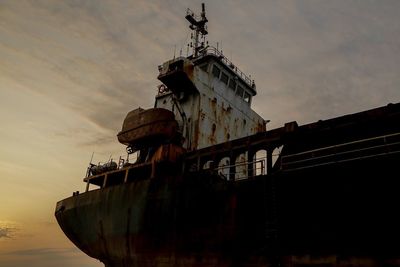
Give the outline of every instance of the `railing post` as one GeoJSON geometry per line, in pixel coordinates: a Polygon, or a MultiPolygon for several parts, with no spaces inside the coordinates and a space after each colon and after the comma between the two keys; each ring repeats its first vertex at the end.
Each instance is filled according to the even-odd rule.
{"type": "Polygon", "coordinates": [[[236,161],[236,157],[234,153],[232,152],[229,158],[230,158],[229,176],[229,180],[232,181],[236,180],[235,179],[235,173],[236,169],[235,165],[236,161]]]}
{"type": "Polygon", "coordinates": [[[249,149],[247,153],[247,177],[250,178],[255,176],[256,175],[256,171],[254,171],[254,166],[256,163],[256,161],[254,159],[255,154],[253,150],[251,149],[249,149]]]}
{"type": "Polygon", "coordinates": [[[265,175],[266,174],[265,169],[265,159],[263,159],[259,161],[261,164],[261,172],[260,170],[261,174],[261,175],[265,175]]]}
{"type": "Polygon", "coordinates": [[[89,189],[90,181],[89,183],[90,179],[88,178],[87,177],[86,191],[87,193],[89,190],[89,189]]]}
{"type": "Polygon", "coordinates": [[[270,174],[272,171],[272,160],[273,150],[272,148],[268,148],[267,151],[267,159],[266,157],[267,165],[266,174],[270,174]]]}
{"type": "Polygon", "coordinates": [[[130,168],[126,169],[125,172],[124,183],[127,183],[128,177],[129,172],[130,168]]]}
{"type": "Polygon", "coordinates": [[[200,167],[201,162],[200,157],[199,155],[197,158],[197,171],[200,171],[201,168],[200,167]]]}
{"type": "Polygon", "coordinates": [[[105,188],[107,184],[107,182],[108,174],[106,173],[104,177],[103,186],[102,188],[105,188]]]}

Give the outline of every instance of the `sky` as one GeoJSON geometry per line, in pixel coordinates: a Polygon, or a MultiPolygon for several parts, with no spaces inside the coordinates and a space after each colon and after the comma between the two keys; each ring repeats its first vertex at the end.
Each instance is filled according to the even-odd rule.
{"type": "MultiPolygon", "coordinates": [[[[75,266],[94,267],[103,265],[80,251],[64,236],[53,216],[56,202],[71,195],[73,191],[83,191],[85,186],[82,180],[91,156],[95,152],[94,161],[106,161],[110,156],[117,159],[125,150],[116,137],[126,113],[138,107],[146,108],[153,107],[157,84],[157,66],[173,57],[174,53],[186,55],[186,47],[190,34],[185,16],[187,7],[199,13],[202,1],[162,0],[139,1],[135,0],[34,0],[0,0],[0,262],[1,267],[40,266],[75,266]]],[[[253,100],[253,108],[267,120],[272,121],[266,126],[270,129],[283,126],[285,122],[294,121],[303,124],[400,102],[400,1],[396,0],[228,0],[205,1],[208,20],[209,45],[218,45],[235,65],[255,79],[258,94],[253,100]]]]}

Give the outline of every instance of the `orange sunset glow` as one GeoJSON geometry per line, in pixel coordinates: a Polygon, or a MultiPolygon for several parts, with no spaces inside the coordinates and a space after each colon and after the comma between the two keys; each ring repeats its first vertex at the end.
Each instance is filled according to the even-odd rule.
{"type": "Polygon", "coordinates": [[[125,147],[119,143],[116,136],[127,112],[137,107],[152,108],[157,90],[157,66],[180,52],[186,56],[186,46],[190,38],[190,31],[184,17],[187,8],[199,8],[202,2],[206,2],[209,21],[210,43],[219,45],[227,56],[256,80],[258,93],[253,102],[253,108],[269,122],[267,129],[283,126],[285,122],[296,121],[301,124],[373,108],[400,101],[400,1],[392,0],[361,1],[351,0],[322,1],[306,0],[203,1],[192,0],[188,1],[90,0],[85,1],[65,0],[56,1],[46,0],[0,0],[0,255],[0,267],[53,267],[100,267],[102,263],[84,254],[69,241],[56,222],[54,212],[56,202],[71,195],[75,190],[84,191],[85,185],[82,181],[93,152],[95,162],[125,155],[125,147]]]}

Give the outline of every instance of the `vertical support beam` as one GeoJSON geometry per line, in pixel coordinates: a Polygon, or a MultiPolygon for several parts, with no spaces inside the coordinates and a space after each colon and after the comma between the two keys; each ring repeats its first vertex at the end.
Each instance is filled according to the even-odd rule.
{"type": "Polygon", "coordinates": [[[254,159],[255,153],[253,149],[249,148],[249,150],[247,152],[247,170],[248,178],[251,178],[255,176],[256,174],[256,172],[254,170],[254,159]]]}
{"type": "Polygon", "coordinates": [[[210,170],[215,170],[216,166],[217,168],[218,166],[216,163],[216,159],[214,156],[210,162],[210,165],[209,166],[210,170]]]}
{"type": "Polygon", "coordinates": [[[125,171],[124,183],[127,183],[128,177],[129,172],[130,168],[127,168],[125,171]]]}
{"type": "Polygon", "coordinates": [[[217,169],[219,167],[218,165],[221,159],[219,155],[218,157],[214,157],[214,159],[212,163],[212,166],[211,166],[213,170],[217,169]]]}
{"type": "Polygon", "coordinates": [[[266,175],[266,160],[261,160],[260,163],[261,163],[260,170],[260,174],[262,175],[266,175]]]}
{"type": "Polygon", "coordinates": [[[182,162],[181,166],[181,170],[180,174],[182,174],[186,172],[187,171],[186,168],[186,160],[183,159],[181,162],[182,162]]]}
{"type": "Polygon", "coordinates": [[[108,174],[106,173],[104,177],[103,185],[102,188],[105,188],[107,184],[107,182],[108,174]]]}
{"type": "Polygon", "coordinates": [[[234,154],[232,150],[231,152],[231,155],[229,156],[230,160],[229,165],[230,163],[229,174],[229,179],[230,181],[234,181],[235,179],[236,168],[235,165],[236,156],[237,156],[235,152],[234,154]]]}
{"type": "Polygon", "coordinates": [[[88,192],[89,191],[89,187],[90,183],[89,180],[91,179],[87,178],[86,191],[84,192],[88,192]]]}
{"type": "Polygon", "coordinates": [[[270,147],[266,149],[267,153],[267,167],[266,174],[271,174],[272,170],[272,159],[273,149],[270,147]]]}
{"type": "Polygon", "coordinates": [[[200,169],[201,160],[199,155],[197,158],[197,171],[200,171],[201,167],[200,169]]]}
{"type": "Polygon", "coordinates": [[[217,157],[217,153],[213,153],[212,156],[205,162],[210,161],[209,168],[210,166],[210,170],[214,170],[215,168],[217,157]]]}

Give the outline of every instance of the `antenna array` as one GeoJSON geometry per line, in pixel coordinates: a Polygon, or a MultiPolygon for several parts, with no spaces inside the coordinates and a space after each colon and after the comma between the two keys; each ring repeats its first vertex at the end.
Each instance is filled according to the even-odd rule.
{"type": "Polygon", "coordinates": [[[193,42],[189,45],[193,48],[193,57],[197,57],[200,50],[204,48],[205,41],[205,37],[208,33],[206,24],[208,21],[205,14],[205,5],[206,4],[202,3],[202,11],[199,17],[194,12],[189,9],[187,9],[187,13],[185,17],[190,23],[191,25],[188,27],[193,31],[191,37],[193,42]]]}

